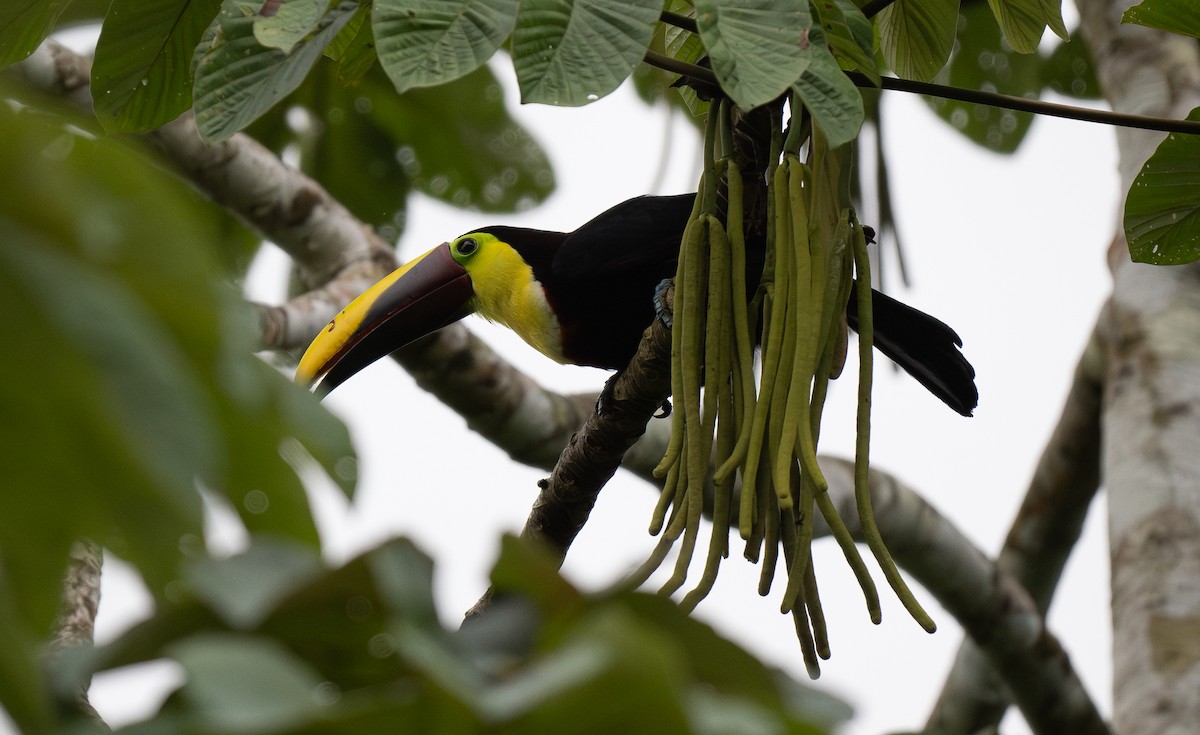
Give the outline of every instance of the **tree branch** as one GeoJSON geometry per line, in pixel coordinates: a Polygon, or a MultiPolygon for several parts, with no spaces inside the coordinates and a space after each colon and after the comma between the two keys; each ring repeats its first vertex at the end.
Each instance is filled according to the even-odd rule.
{"type": "MultiPolygon", "coordinates": [[[[90,541],[82,540],[74,544],[63,583],[63,598],[58,615],[50,635],[50,649],[47,655],[52,658],[72,648],[92,645],[94,638],[94,625],[100,599],[100,585],[103,556],[102,548],[90,541]]],[[[101,719],[88,700],[89,678],[82,682],[69,705],[96,722],[101,719]]]]}
{"type": "MultiPolygon", "coordinates": [[[[1071,549],[1077,543],[1087,511],[1100,483],[1100,425],[1104,362],[1098,331],[1094,331],[1078,364],[1060,419],[1039,460],[1024,499],[996,563],[1030,594],[1040,614],[1045,616],[1071,549]]],[[[954,665],[926,725],[926,730],[950,733],[974,733],[997,727],[1010,702],[995,672],[978,647],[969,638],[961,644],[954,665]]]]}

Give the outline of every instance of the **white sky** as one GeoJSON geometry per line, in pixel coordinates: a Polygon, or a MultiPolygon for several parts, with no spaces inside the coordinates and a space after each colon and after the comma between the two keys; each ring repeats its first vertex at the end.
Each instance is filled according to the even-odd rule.
{"type": "MultiPolygon", "coordinates": [[[[915,288],[892,293],[950,323],[965,340],[964,350],[977,369],[981,400],[975,418],[962,419],[926,393],[915,380],[878,368],[874,396],[872,462],[908,482],[990,555],[999,548],[1059,410],[1075,364],[1110,285],[1103,257],[1118,219],[1114,137],[1102,126],[1050,119],[1038,120],[1017,156],[1003,157],[984,152],[948,129],[913,96],[887,92],[888,151],[895,201],[915,288]]],[[[344,559],[394,534],[410,535],[437,563],[436,590],[444,622],[453,626],[483,590],[501,532],[520,530],[544,472],[514,465],[503,453],[468,430],[456,414],[422,392],[391,361],[383,360],[337,390],[326,404],[349,422],[360,457],[361,488],[353,508],[328,488],[317,492],[321,527],[333,559],[344,559]]],[[[678,193],[695,188],[696,135],[682,119],[667,122],[662,108],[647,109],[625,88],[581,110],[526,107],[515,112],[548,148],[560,183],[547,205],[520,215],[496,218],[459,211],[422,197],[413,197],[401,253],[405,259],[478,225],[508,222],[548,229],[572,229],[613,203],[642,193],[678,193]],[[671,149],[665,182],[658,192],[649,192],[664,145],[671,149]]],[[[834,654],[816,685],[852,702],[857,714],[845,732],[855,735],[921,728],[961,637],[954,620],[917,589],[941,629],[932,637],[918,630],[883,583],[884,624],[871,625],[851,574],[831,539],[816,543],[816,561],[834,654]]],[[[1103,713],[1109,713],[1111,680],[1107,561],[1102,499],[1091,516],[1051,611],[1051,623],[1103,713]]],[[[656,495],[643,483],[620,473],[604,492],[563,568],[570,579],[589,589],[609,584],[642,560],[654,543],[645,531],[656,495]]],[[[757,570],[734,553],[723,566],[717,586],[696,615],[802,681],[807,679],[789,618],[778,614],[778,597],[756,596],[757,570]]],[[[556,390],[598,390],[606,373],[552,363],[510,334],[473,319],[468,323],[505,356],[556,390]]],[[[108,566],[97,638],[107,641],[144,610],[145,598],[126,569],[108,566]]],[[[133,696],[123,674],[98,678],[92,702],[114,725],[138,718],[156,701],[140,676],[133,696]]],[[[853,448],[854,367],[848,366],[825,411],[821,451],[851,457],[853,448]]],[[[158,669],[159,685],[176,680],[170,670],[158,669]]],[[[1028,731],[1010,718],[1006,732],[1028,731]]],[[[270,285],[267,298],[278,298],[278,286],[270,285]]]]}

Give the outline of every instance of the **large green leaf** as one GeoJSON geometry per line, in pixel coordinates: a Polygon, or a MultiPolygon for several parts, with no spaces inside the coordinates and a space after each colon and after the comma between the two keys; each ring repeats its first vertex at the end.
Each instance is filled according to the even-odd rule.
{"type": "Polygon", "coordinates": [[[365,3],[333,40],[325,51],[326,56],[338,62],[338,80],[347,85],[357,83],[374,64],[377,57],[375,38],[371,24],[372,6],[365,3]]]}
{"type": "Polygon", "coordinates": [[[372,15],[375,38],[380,61],[398,91],[403,92],[411,88],[437,85],[462,77],[487,62],[513,31],[517,14],[517,0],[375,0],[372,15]]]}
{"type": "MultiPolygon", "coordinates": [[[[1017,97],[1034,97],[1040,92],[1042,83],[1040,71],[1044,62],[1037,55],[1016,53],[1005,43],[989,9],[982,2],[962,7],[955,51],[939,80],[952,86],[967,89],[985,89],[1017,97]]],[[[926,96],[926,101],[940,117],[975,143],[999,153],[1011,153],[1019,146],[1032,122],[1032,115],[990,106],[926,96]]]]}
{"type": "Polygon", "coordinates": [[[359,5],[351,0],[342,0],[322,18],[315,31],[293,47],[290,53],[260,45],[254,34],[255,16],[244,11],[242,3],[237,0],[225,0],[214,24],[217,30],[210,45],[197,47],[194,98],[197,128],[208,142],[222,140],[240,130],[292,92],[301,84],[328,44],[355,15],[359,5]]]}
{"type": "Polygon", "coordinates": [[[17,592],[0,574],[0,700],[3,704],[3,709],[22,732],[51,732],[53,715],[41,664],[41,637],[34,632],[20,613],[17,592]]]}
{"type": "Polygon", "coordinates": [[[0,69],[23,59],[35,50],[54,28],[57,20],[72,0],[5,0],[0,6],[0,69]]]}
{"type": "Polygon", "coordinates": [[[323,572],[318,555],[309,547],[287,544],[275,539],[264,539],[238,555],[224,559],[202,558],[188,564],[184,576],[192,592],[205,602],[230,627],[237,630],[248,630],[260,624],[276,607],[280,600],[291,594],[302,584],[323,572]]]}
{"type": "MultiPolygon", "coordinates": [[[[699,128],[703,127],[704,118],[709,106],[709,101],[701,100],[692,86],[678,83],[680,76],[644,62],[635,69],[632,79],[637,93],[645,102],[652,103],[663,99],[667,104],[683,108],[687,113],[687,119],[699,128]]],[[[688,32],[668,23],[657,23],[651,43],[650,50],[686,63],[695,63],[707,54],[698,34],[688,32]]],[[[664,10],[688,17],[694,15],[694,9],[689,0],[668,0],[664,10]]]]}
{"type": "Polygon", "coordinates": [[[353,482],[334,471],[351,453],[347,432],[310,396],[253,356],[256,327],[248,309],[228,283],[216,253],[217,234],[208,211],[187,187],[144,162],[127,146],[75,135],[67,129],[35,124],[10,112],[0,115],[0,168],[10,173],[0,182],[0,309],[22,316],[0,325],[0,340],[20,358],[0,364],[0,442],[14,455],[5,465],[0,506],[0,560],[31,625],[41,632],[53,615],[58,597],[57,579],[73,539],[92,537],[136,565],[157,594],[177,575],[183,540],[203,537],[199,486],[227,497],[249,528],[316,543],[316,533],[298,472],[315,459],[347,488],[353,482]]]}
{"type": "Polygon", "coordinates": [[[735,3],[720,3],[715,0],[699,0],[696,5],[700,35],[708,52],[712,67],[723,89],[739,106],[748,109],[764,104],[778,97],[802,75],[808,63],[807,54],[801,52],[810,45],[808,33],[813,23],[807,2],[793,2],[789,0],[757,0],[735,3]]]}
{"type": "Polygon", "coordinates": [[[1062,95],[1083,99],[1098,99],[1103,95],[1096,75],[1092,57],[1083,34],[1077,30],[1068,41],[1059,43],[1043,61],[1040,72],[1042,86],[1062,95]]]}
{"type": "MultiPolygon", "coordinates": [[[[505,733],[509,735],[618,731],[636,735],[669,732],[823,735],[848,716],[846,705],[777,673],[658,595],[624,592],[585,595],[563,580],[547,556],[520,539],[507,538],[492,578],[497,594],[490,609],[453,632],[443,629],[433,606],[431,561],[405,540],[392,541],[334,570],[304,571],[309,565],[248,552],[255,560],[237,571],[234,589],[251,582],[245,571],[302,570],[302,574],[276,586],[273,603],[258,606],[260,621],[235,616],[250,627],[231,633],[229,617],[212,613],[210,594],[168,602],[150,619],[83,660],[76,673],[170,655],[183,662],[188,681],[157,715],[133,732],[158,734],[269,731],[274,733],[369,732],[505,733]]],[[[204,586],[220,586],[230,570],[208,563],[194,567],[194,575],[211,576],[204,586]]],[[[62,689],[79,681],[60,670],[54,680],[62,689]]],[[[224,610],[237,592],[218,592],[224,610]]]]}
{"type": "Polygon", "coordinates": [[[816,5],[813,8],[825,33],[826,43],[841,68],[847,71],[857,71],[867,76],[873,84],[879,85],[879,71],[874,56],[874,35],[872,22],[849,0],[837,0],[816,5]]]}
{"type": "Polygon", "coordinates": [[[1140,3],[1127,9],[1122,18],[1122,22],[1133,23],[1200,38],[1200,5],[1192,0],[1144,0],[1140,3]]]}
{"type": "Polygon", "coordinates": [[[92,89],[96,113],[102,125],[110,132],[137,132],[155,129],[178,116],[192,104],[191,58],[206,29],[217,13],[222,0],[114,0],[105,19],[97,44],[92,74],[92,89]]]}
{"type": "Polygon", "coordinates": [[[920,81],[930,81],[939,73],[949,57],[954,41],[958,18],[959,0],[896,0],[878,15],[881,49],[888,64],[899,76],[920,81]]]}
{"type": "Polygon", "coordinates": [[[277,0],[272,3],[264,3],[254,20],[254,35],[260,44],[290,53],[294,46],[316,29],[328,5],[328,0],[277,0]]]}
{"type": "MultiPolygon", "coordinates": [[[[369,114],[376,125],[399,144],[398,157],[415,186],[423,192],[457,206],[488,211],[509,211],[528,207],[545,198],[554,187],[554,176],[547,158],[530,133],[508,115],[501,87],[490,70],[484,67],[451,84],[412,90],[397,97],[379,88],[369,114]]],[[[375,78],[369,77],[363,81],[364,87],[375,78]]]]}
{"type": "Polygon", "coordinates": [[[1017,53],[1035,53],[1047,24],[1060,38],[1066,40],[1068,36],[1061,13],[1061,0],[987,0],[1007,42],[1017,53]]]}
{"type": "Polygon", "coordinates": [[[642,59],[651,39],[662,3],[651,0],[523,0],[520,4],[512,40],[513,61],[523,102],[571,106],[580,106],[611,93],[629,76],[634,66],[642,59]]]}
{"type": "Polygon", "coordinates": [[[257,636],[229,634],[197,635],[171,646],[167,652],[182,664],[187,677],[181,695],[189,702],[191,711],[203,727],[226,732],[283,732],[314,717],[330,701],[321,701],[318,694],[322,678],[304,662],[277,642],[257,636]]]}
{"type": "MultiPolygon", "coordinates": [[[[1197,136],[1173,133],[1168,136],[1144,165],[1128,193],[1124,215],[1124,225],[1133,261],[1162,265],[1190,263],[1200,259],[1200,140],[1197,136]]],[[[1200,120],[1200,107],[1187,116],[1189,120],[1200,120]]]]}
{"type": "Polygon", "coordinates": [[[864,118],[864,110],[862,96],[858,89],[843,72],[838,63],[825,47],[824,35],[820,28],[813,28],[810,39],[817,52],[810,54],[811,62],[793,87],[827,139],[829,146],[835,148],[857,137],[864,118]]]}

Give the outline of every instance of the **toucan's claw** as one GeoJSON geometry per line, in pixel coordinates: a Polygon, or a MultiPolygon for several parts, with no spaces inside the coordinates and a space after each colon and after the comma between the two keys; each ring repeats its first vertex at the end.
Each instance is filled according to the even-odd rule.
{"type": "Polygon", "coordinates": [[[666,290],[671,287],[674,279],[668,278],[660,281],[655,290],[654,299],[655,312],[658,319],[668,328],[672,328],[673,324],[673,314],[670,308],[667,307],[665,298],[666,290]]]}
{"type": "Polygon", "coordinates": [[[668,397],[662,403],[658,412],[654,414],[654,418],[666,418],[670,416],[673,409],[671,401],[668,397]]]}

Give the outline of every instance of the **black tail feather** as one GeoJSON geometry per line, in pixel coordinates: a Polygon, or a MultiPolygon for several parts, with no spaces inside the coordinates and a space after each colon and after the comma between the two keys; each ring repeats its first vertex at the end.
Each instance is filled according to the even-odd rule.
{"type": "MultiPolygon", "coordinates": [[[[974,382],[975,370],[960,351],[962,341],[954,330],[941,321],[873,289],[873,306],[874,346],[922,384],[928,390],[961,415],[970,416],[978,402],[978,391],[974,382]]],[[[858,331],[857,298],[852,290],[847,309],[848,326],[858,331]]]]}

